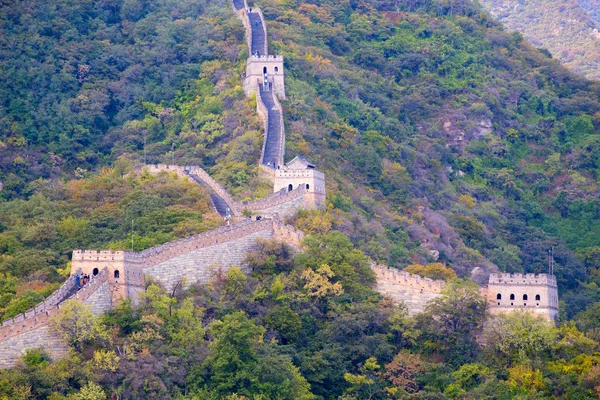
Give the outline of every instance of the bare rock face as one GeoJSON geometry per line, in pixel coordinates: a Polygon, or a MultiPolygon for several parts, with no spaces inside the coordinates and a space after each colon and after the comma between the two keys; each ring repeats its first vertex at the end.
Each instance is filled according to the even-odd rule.
{"type": "Polygon", "coordinates": [[[478,123],[474,131],[474,136],[478,138],[482,137],[488,134],[492,133],[493,124],[492,123],[491,119],[487,118],[483,119],[481,119],[478,123]]]}

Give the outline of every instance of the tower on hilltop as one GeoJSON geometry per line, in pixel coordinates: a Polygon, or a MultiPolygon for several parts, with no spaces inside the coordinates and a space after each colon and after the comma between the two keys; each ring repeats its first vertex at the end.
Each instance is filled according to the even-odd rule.
{"type": "Polygon", "coordinates": [[[558,313],[558,293],[556,280],[555,276],[546,274],[504,274],[491,274],[489,280],[487,291],[487,298],[491,314],[497,314],[511,312],[518,310],[525,310],[541,316],[553,322],[557,321],[558,313]]]}
{"type": "Polygon", "coordinates": [[[265,80],[271,86],[274,93],[281,99],[285,99],[284,73],[283,62],[283,56],[279,55],[275,56],[271,55],[252,55],[247,61],[246,77],[244,83],[244,88],[247,96],[257,92],[260,86],[264,84],[265,80]]]}
{"type": "Polygon", "coordinates": [[[282,190],[291,191],[305,184],[306,192],[304,196],[306,203],[318,207],[325,205],[326,196],[325,179],[323,172],[317,170],[316,167],[302,156],[298,156],[279,169],[275,170],[274,192],[278,192],[282,190]]]}

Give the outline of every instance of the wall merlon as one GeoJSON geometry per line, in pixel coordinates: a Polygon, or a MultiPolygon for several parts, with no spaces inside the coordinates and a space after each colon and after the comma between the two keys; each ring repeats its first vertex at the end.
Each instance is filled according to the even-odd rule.
{"type": "Polygon", "coordinates": [[[491,274],[489,278],[489,284],[524,285],[551,285],[556,286],[556,278],[551,275],[543,273],[539,274],[533,274],[529,273],[524,275],[519,273],[511,274],[505,273],[500,274],[491,274]]]}
{"type": "Polygon", "coordinates": [[[378,280],[384,280],[396,283],[400,286],[404,286],[421,290],[434,293],[440,293],[447,282],[440,280],[435,280],[417,275],[414,275],[394,268],[390,268],[384,265],[372,264],[371,268],[372,268],[376,275],[378,280]]]}

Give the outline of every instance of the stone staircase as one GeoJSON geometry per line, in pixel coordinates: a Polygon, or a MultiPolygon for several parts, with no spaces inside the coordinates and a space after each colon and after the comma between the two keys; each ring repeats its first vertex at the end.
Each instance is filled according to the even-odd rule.
{"type": "Polygon", "coordinates": [[[58,314],[62,304],[69,299],[76,299],[90,305],[97,315],[111,308],[107,271],[105,268],[84,287],[77,287],[75,275],[71,275],[61,287],[41,303],[24,313],[3,322],[0,326],[0,368],[8,368],[14,366],[26,349],[44,347],[56,359],[68,354],[68,347],[59,336],[50,329],[50,322],[53,316],[58,314]]]}
{"type": "Polygon", "coordinates": [[[260,99],[268,113],[265,136],[265,142],[263,148],[263,154],[261,160],[262,165],[274,168],[283,165],[283,151],[285,136],[282,134],[283,130],[283,120],[282,111],[278,104],[276,97],[274,93],[269,86],[260,85],[260,99]]]}
{"type": "Polygon", "coordinates": [[[244,0],[233,0],[233,5],[235,10],[239,10],[244,9],[245,5],[245,4],[244,0]]]}
{"type": "Polygon", "coordinates": [[[232,210],[224,199],[220,196],[203,180],[197,175],[186,171],[186,174],[193,180],[209,190],[209,195],[214,208],[222,217],[228,217],[232,215],[232,210]]]}
{"type": "Polygon", "coordinates": [[[252,55],[256,55],[263,56],[268,54],[268,48],[267,43],[266,30],[260,10],[256,8],[253,8],[251,13],[247,13],[251,30],[251,44],[250,51],[252,55]]]}

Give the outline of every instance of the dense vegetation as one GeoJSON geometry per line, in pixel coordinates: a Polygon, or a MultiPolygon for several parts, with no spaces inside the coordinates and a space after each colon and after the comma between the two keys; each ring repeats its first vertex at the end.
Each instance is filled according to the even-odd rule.
{"type": "MultiPolygon", "coordinates": [[[[89,329],[73,339],[73,355],[53,365],[42,352],[29,352],[20,368],[2,373],[0,393],[8,398],[47,397],[102,398],[117,392],[126,398],[194,396],[201,398],[400,398],[505,398],[520,397],[597,398],[600,291],[600,135],[600,84],[575,76],[514,33],[509,33],[471,1],[416,0],[408,2],[336,0],[261,0],[273,50],[286,56],[286,101],[282,101],[286,122],[288,158],[302,153],[327,174],[329,205],[326,211],[302,212],[291,222],[310,234],[305,253],[291,260],[288,251],[271,243],[249,258],[255,274],[247,279],[235,270],[209,287],[195,287],[174,297],[151,285],[139,310],[125,304],[100,321],[76,304],[63,318],[84,318],[89,329]],[[552,328],[523,316],[505,318],[483,329],[485,313],[472,285],[459,282],[424,314],[412,319],[371,291],[367,257],[394,267],[455,276],[442,268],[445,264],[463,278],[484,279],[488,271],[545,272],[547,250],[554,245],[564,326],[552,328]]],[[[1,5],[2,33],[0,133],[0,270],[3,316],[14,315],[50,292],[68,266],[68,253],[75,247],[128,248],[131,218],[135,220],[138,249],[213,227],[204,192],[187,183],[133,175],[123,178],[129,163],[169,161],[203,165],[239,199],[263,196],[269,190],[257,176],[256,166],[261,147],[260,122],[240,86],[247,53],[241,25],[225,1],[80,1],[76,4],[17,1],[1,5]]]]}
{"type": "Polygon", "coordinates": [[[591,0],[548,1],[529,0],[525,1],[484,0],[480,3],[493,14],[500,21],[508,27],[522,33],[532,44],[549,50],[554,57],[569,68],[591,79],[600,79],[599,66],[600,44],[600,16],[597,1],[591,0]]]}
{"type": "MultiPolygon", "coordinates": [[[[207,286],[193,286],[185,292],[170,293],[150,284],[136,309],[126,302],[103,317],[96,317],[80,302],[62,306],[62,314],[53,320],[53,327],[66,337],[72,348],[71,356],[50,365],[44,351],[28,351],[19,367],[0,372],[0,398],[100,399],[112,398],[135,399],[304,399],[488,399],[539,398],[592,399],[600,396],[600,345],[570,324],[557,329],[526,314],[500,318],[483,328],[486,304],[473,283],[453,280],[442,297],[429,305],[425,313],[409,319],[403,308],[383,300],[369,288],[373,279],[365,256],[339,231],[312,237],[305,242],[305,252],[290,259],[290,250],[280,244],[265,241],[257,252],[247,255],[253,273],[248,277],[236,268],[207,286]]],[[[598,340],[599,314],[591,317],[589,328],[595,325],[598,340]]]]}
{"type": "MultiPolygon", "coordinates": [[[[212,229],[221,224],[221,219],[212,208],[207,195],[201,187],[165,174],[155,177],[145,174],[131,174],[124,178],[121,169],[103,169],[98,176],[85,180],[73,180],[65,182],[42,183],[35,193],[28,201],[18,200],[0,203],[0,293],[0,320],[12,317],[29,309],[55,290],[70,272],[69,257],[73,249],[133,249],[138,251],[179,238],[212,229]]],[[[126,169],[126,163],[117,163],[126,169]]]]}

